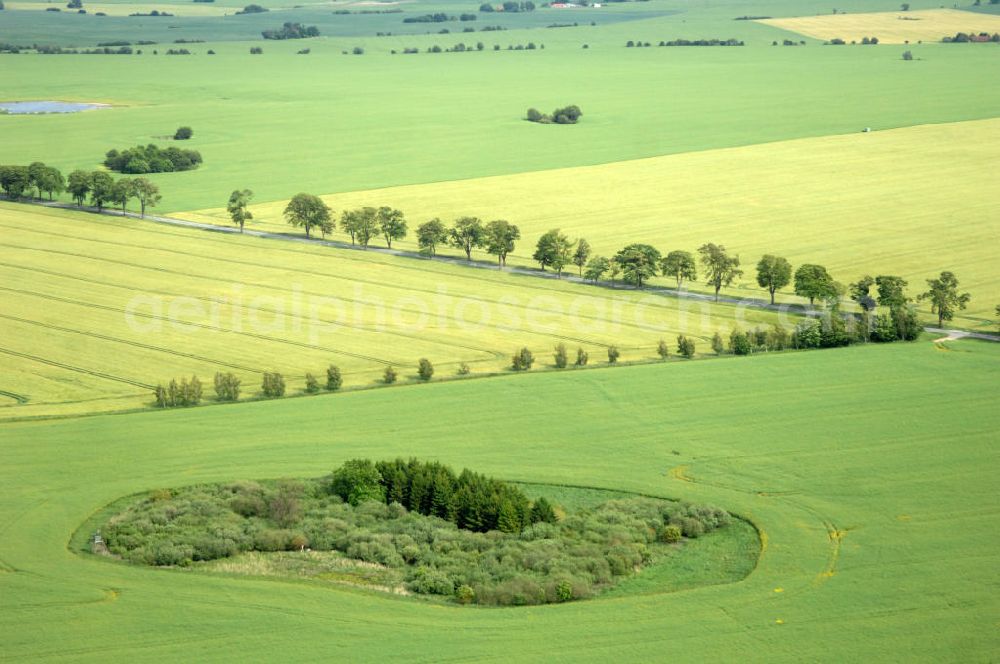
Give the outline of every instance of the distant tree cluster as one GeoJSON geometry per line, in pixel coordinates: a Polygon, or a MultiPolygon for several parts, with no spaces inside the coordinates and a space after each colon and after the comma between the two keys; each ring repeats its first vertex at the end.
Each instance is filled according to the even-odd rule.
{"type": "Polygon", "coordinates": [[[143,217],[147,208],[156,206],[161,201],[161,195],[156,184],[144,178],[120,178],[116,180],[106,171],[90,171],[76,170],[68,176],[66,190],[72,197],[78,207],[82,206],[89,194],[91,204],[100,212],[107,204],[118,205],[123,213],[127,211],[128,202],[134,198],[139,202],[141,214],[143,217]]]}
{"type": "Polygon", "coordinates": [[[178,128],[175,132],[173,136],[174,140],[187,140],[191,139],[193,135],[193,131],[191,127],[183,126],[178,128]]]}
{"type": "Polygon", "coordinates": [[[197,376],[192,376],[189,380],[185,378],[178,380],[172,379],[166,388],[159,384],[154,391],[156,406],[160,408],[185,407],[198,405],[202,399],[202,385],[197,376]]]}
{"type": "Polygon", "coordinates": [[[161,148],[153,144],[122,150],[113,149],[107,152],[104,162],[104,166],[111,170],[128,174],[139,174],[169,172],[193,170],[199,166],[202,162],[201,154],[195,150],[183,149],[175,147],[161,148]]]}
{"type": "Polygon", "coordinates": [[[493,530],[509,533],[519,533],[526,527],[538,522],[553,523],[557,520],[549,502],[541,499],[532,503],[519,488],[505,482],[466,470],[458,475],[448,466],[435,462],[422,462],[415,459],[374,462],[366,459],[355,459],[346,462],[331,475],[329,491],[354,506],[372,500],[389,504],[398,503],[410,511],[451,521],[460,529],[482,532],[493,530]]]}
{"type": "MultiPolygon", "coordinates": [[[[656,45],[662,47],[685,46],[745,46],[744,42],[733,38],[727,39],[702,39],[696,40],[678,39],[667,41],[662,40],[656,45]]],[[[626,42],[626,48],[639,47],[651,47],[651,42],[641,40],[637,41],[630,40],[626,42]]]]}
{"type": "Polygon", "coordinates": [[[306,38],[317,37],[321,34],[316,26],[305,26],[296,22],[285,22],[280,29],[266,30],[261,33],[264,39],[275,40],[299,39],[306,38]]]}
{"type": "Polygon", "coordinates": [[[572,105],[561,108],[557,108],[550,114],[544,114],[534,108],[529,108],[526,114],[526,119],[529,121],[544,124],[576,124],[583,113],[578,106],[572,105]]]}
{"type": "Polygon", "coordinates": [[[12,165],[0,165],[0,187],[8,200],[20,200],[26,193],[30,196],[34,193],[40,201],[43,192],[48,195],[49,200],[53,200],[54,194],[62,193],[65,189],[65,181],[63,175],[57,168],[48,166],[41,162],[34,162],[28,166],[12,165]]]}
{"type": "Polygon", "coordinates": [[[477,14],[472,14],[464,13],[458,16],[451,15],[441,12],[403,18],[403,23],[436,23],[456,21],[468,22],[478,20],[477,14]]]}
{"type": "Polygon", "coordinates": [[[239,10],[234,14],[239,15],[246,15],[260,13],[264,13],[270,11],[267,8],[256,4],[250,4],[245,6],[242,10],[239,10]]]}

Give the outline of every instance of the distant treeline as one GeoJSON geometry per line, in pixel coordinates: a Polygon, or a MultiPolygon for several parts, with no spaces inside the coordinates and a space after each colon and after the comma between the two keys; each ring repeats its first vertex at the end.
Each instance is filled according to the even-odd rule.
{"type": "Polygon", "coordinates": [[[434,23],[454,21],[458,20],[463,21],[476,21],[478,17],[474,14],[464,13],[459,16],[454,16],[439,12],[439,13],[428,14],[404,18],[402,23],[434,23]]]}
{"type": "Polygon", "coordinates": [[[44,191],[52,201],[54,195],[65,191],[71,194],[78,206],[82,206],[89,193],[91,202],[100,212],[107,203],[119,204],[124,213],[129,201],[134,198],[138,200],[143,216],[146,208],[155,206],[161,199],[158,186],[144,178],[121,178],[116,181],[108,172],[75,170],[66,179],[57,168],[48,166],[41,162],[35,162],[27,166],[17,165],[0,165],[0,184],[7,199],[16,201],[27,195],[32,198],[33,189],[40,201],[44,191]]]}
{"type": "MultiPolygon", "coordinates": [[[[745,44],[742,40],[732,39],[705,39],[695,40],[677,39],[675,40],[658,42],[657,46],[661,47],[682,46],[744,46],[745,44]]],[[[630,40],[626,42],[626,47],[649,47],[653,44],[649,42],[637,41],[630,40]]]]}
{"type": "Polygon", "coordinates": [[[266,30],[261,33],[264,39],[277,40],[296,39],[317,37],[321,34],[316,26],[305,26],[296,22],[285,22],[281,28],[276,30],[266,30]]]}

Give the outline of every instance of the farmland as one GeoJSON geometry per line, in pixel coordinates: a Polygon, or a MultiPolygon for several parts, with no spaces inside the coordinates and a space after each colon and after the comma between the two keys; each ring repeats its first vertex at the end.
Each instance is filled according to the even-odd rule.
{"type": "MultiPolygon", "coordinates": [[[[0,655],[6,661],[514,661],[986,662],[1000,652],[997,472],[1000,285],[997,159],[1000,154],[1000,44],[939,42],[957,31],[998,31],[996,5],[946,9],[931,1],[850,0],[833,8],[816,0],[657,0],[557,6],[434,0],[393,3],[260,1],[269,11],[237,15],[246,0],[83,1],[83,11],[44,0],[0,2],[0,102],[58,100],[110,104],[78,114],[0,115],[0,655]],[[646,288],[557,277],[533,260],[539,238],[554,227],[607,258],[634,242],[695,253],[705,242],[725,245],[744,271],[711,303],[704,261],[678,294],[669,275],[646,275],[646,288]],[[350,459],[420,459],[436,469],[422,503],[398,476],[378,474],[379,505],[318,486],[280,521],[270,503],[244,513],[225,491],[258,483],[269,502],[297,480],[329,474],[350,459]],[[364,251],[342,230],[313,231],[314,243],[284,220],[290,198],[320,196],[334,212],[385,205],[404,211],[410,232],[385,251],[379,233],[364,251]],[[622,515],[594,516],[603,496],[638,496],[717,506],[740,528],[669,540],[667,511],[631,524],[628,559],[622,515]],[[438,216],[448,227],[465,215],[519,226],[506,270],[480,245],[468,261],[453,236],[433,259],[417,254],[416,226],[438,216]],[[137,213],[135,174],[160,188],[146,219],[71,209],[72,194],[56,191],[56,206],[27,200],[46,172],[32,162],[83,173],[92,203],[115,207],[101,180],[137,213]],[[199,151],[198,168],[169,173],[103,172],[106,151],[151,144],[199,151]],[[810,299],[786,282],[769,308],[755,268],[766,253],[829,270],[828,290],[810,299]],[[511,565],[488,542],[527,552],[518,571],[547,593],[527,603],[508,593],[511,565]],[[393,568],[357,553],[353,543],[381,543],[408,518],[412,546],[392,538],[393,568]],[[920,333],[919,325],[939,322],[928,300],[912,300],[945,272],[935,301],[954,308],[945,333],[920,333]],[[154,388],[194,375],[205,385],[199,406],[154,388]],[[224,205],[240,189],[252,190],[246,234],[237,232],[224,205]],[[526,110],[580,107],[577,124],[526,122],[526,110]],[[492,595],[467,607],[461,591],[490,561],[492,595]],[[320,38],[272,40],[261,35],[289,21],[318,27],[320,38]],[[244,530],[196,532],[190,515],[213,510],[244,530]],[[840,290],[865,275],[899,275],[909,287],[840,290]],[[119,529],[109,520],[140,497],[164,501],[119,529]],[[545,540],[562,524],[565,542],[590,547],[571,564],[545,540]],[[570,571],[597,596],[552,594],[558,574],[570,571]],[[461,505],[438,499],[439,482],[466,488],[461,505]],[[233,404],[212,388],[215,375],[243,389],[233,404]],[[418,563],[437,574],[433,586],[416,589],[418,563]],[[697,343],[694,359],[679,358],[679,334],[697,343]],[[616,585],[594,571],[617,555],[616,585]],[[539,495],[554,498],[556,509],[534,518],[539,495]],[[734,330],[760,328],[738,353],[734,330]],[[93,545],[95,530],[106,527],[109,556],[93,545]],[[452,529],[466,532],[461,555],[450,543],[452,529]],[[121,54],[67,53],[66,48],[124,50],[121,54]],[[445,524],[433,538],[419,533],[433,519],[445,524]],[[465,467],[498,483],[461,479],[465,467]],[[371,576],[326,574],[366,566],[371,576]],[[167,540],[188,526],[181,548],[167,540]],[[587,529],[571,531],[576,509],[587,529]]],[[[612,262],[623,271],[647,254],[638,248],[612,262]]]]}
{"type": "Polygon", "coordinates": [[[1,632],[7,657],[94,660],[130,656],[138,650],[146,660],[175,660],[196,652],[204,659],[229,659],[251,651],[259,658],[309,658],[350,648],[351,660],[435,660],[444,650],[479,660],[502,648],[506,659],[651,660],[670,650],[678,661],[700,661],[708,650],[720,658],[789,661],[837,659],[894,660],[985,660],[995,651],[996,547],[994,484],[996,413],[992,399],[1000,354],[994,345],[964,341],[943,350],[926,343],[564,374],[543,374],[182,411],[6,425],[0,450],[1,632]],[[69,535],[94,511],[121,496],[151,488],[236,479],[311,475],[351,457],[412,454],[477,468],[504,478],[614,488],[719,503],[760,523],[768,542],[756,571],[742,583],[673,594],[645,594],[552,607],[490,610],[446,609],[388,597],[265,579],[217,577],[123,566],[67,552],[69,535]]]}
{"type": "Polygon", "coordinates": [[[993,34],[1000,31],[1000,15],[978,14],[952,9],[934,9],[925,11],[843,14],[771,19],[763,19],[762,23],[817,39],[827,40],[838,38],[848,41],[861,42],[864,37],[876,37],[880,43],[899,44],[926,41],[938,42],[959,32],[975,34],[982,32],[993,34]]]}
{"type": "Polygon", "coordinates": [[[150,403],[152,386],[195,373],[208,382],[217,371],[232,371],[243,379],[246,395],[256,391],[266,370],[282,372],[298,391],[306,371],[321,375],[329,364],[340,366],[347,387],[373,386],[390,365],[411,376],[420,357],[430,358],[441,376],[453,376],[462,362],[475,374],[504,371],[517,348],[528,346],[546,366],[557,342],[588,351],[594,363],[605,362],[607,347],[620,346],[623,361],[653,360],[658,339],[674,340],[679,332],[698,337],[705,353],[712,333],[732,327],[794,323],[794,319],[774,313],[579,285],[362,252],[302,246],[156,226],[141,221],[100,218],[85,213],[0,206],[0,269],[5,309],[0,314],[5,370],[0,388],[27,401],[19,406],[10,398],[0,417],[24,417],[141,407],[150,403]]]}

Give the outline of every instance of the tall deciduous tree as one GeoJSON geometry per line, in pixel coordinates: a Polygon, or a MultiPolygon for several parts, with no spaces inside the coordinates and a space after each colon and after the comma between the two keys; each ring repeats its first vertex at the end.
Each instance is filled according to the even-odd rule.
{"type": "Polygon", "coordinates": [[[28,167],[15,165],[11,166],[0,166],[0,187],[2,187],[7,198],[13,200],[19,199],[30,186],[31,182],[28,167]]]}
{"type": "Polygon", "coordinates": [[[420,225],[417,229],[417,233],[418,245],[422,253],[432,256],[436,255],[436,247],[446,242],[448,238],[448,230],[438,218],[434,218],[420,225]]]}
{"type": "Polygon", "coordinates": [[[581,237],[577,242],[573,253],[572,262],[578,267],[579,275],[583,277],[583,268],[586,265],[591,254],[591,248],[588,241],[581,237]]]}
{"type": "Polygon", "coordinates": [[[53,200],[53,194],[62,193],[65,189],[65,180],[61,172],[55,167],[46,166],[37,178],[35,183],[39,190],[47,193],[50,201],[53,200]]]}
{"type": "Polygon", "coordinates": [[[283,212],[287,222],[293,226],[304,228],[306,233],[306,238],[310,237],[311,228],[319,228],[325,232],[331,231],[331,210],[319,197],[306,193],[298,193],[290,201],[283,212]]]}
{"type": "Polygon", "coordinates": [[[515,243],[521,236],[518,226],[511,224],[505,220],[493,220],[486,225],[484,231],[484,240],[487,252],[498,257],[498,265],[501,269],[505,267],[507,254],[514,250],[515,243]]]}
{"type": "Polygon", "coordinates": [[[794,280],[795,294],[809,298],[810,305],[813,305],[816,299],[829,300],[835,298],[838,293],[837,285],[824,267],[816,264],[803,264],[795,271],[794,280]]]}
{"type": "Polygon", "coordinates": [[[114,181],[111,175],[103,171],[93,171],[90,176],[90,193],[92,205],[96,206],[99,212],[103,210],[103,207],[106,202],[113,201],[114,193],[114,181]]]}
{"type": "Polygon", "coordinates": [[[848,292],[851,299],[856,302],[864,311],[869,312],[875,309],[876,305],[876,301],[871,295],[871,289],[875,284],[875,279],[869,275],[865,275],[856,282],[849,285],[848,292]]]}
{"type": "Polygon", "coordinates": [[[674,250],[661,260],[660,265],[661,273],[665,276],[674,277],[678,289],[681,288],[685,280],[693,280],[697,279],[697,270],[695,258],[689,251],[674,250]]]}
{"type": "Polygon", "coordinates": [[[959,282],[956,276],[951,271],[944,271],[936,278],[927,280],[929,290],[919,295],[917,299],[930,301],[932,313],[937,314],[940,327],[946,321],[952,321],[957,310],[964,310],[972,297],[968,292],[959,294],[958,290],[959,282]]]}
{"type": "Polygon", "coordinates": [[[467,260],[471,260],[471,251],[475,248],[479,248],[483,246],[485,241],[485,230],[480,219],[476,217],[469,217],[468,216],[457,219],[454,226],[449,233],[449,238],[452,245],[463,250],[467,256],[467,260]]]}
{"type": "Polygon", "coordinates": [[[905,290],[908,285],[906,280],[898,276],[890,275],[880,275],[875,278],[875,282],[878,292],[878,301],[881,306],[885,306],[894,309],[905,306],[911,299],[905,295],[905,290]]]}
{"type": "Polygon", "coordinates": [[[127,203],[134,195],[134,183],[132,179],[123,177],[117,180],[113,186],[110,201],[121,206],[121,210],[123,214],[126,212],[127,203]]]}
{"type": "Polygon", "coordinates": [[[249,211],[248,206],[254,195],[253,191],[248,189],[234,190],[230,196],[227,205],[227,211],[230,216],[233,223],[239,226],[241,234],[244,230],[244,226],[246,222],[253,219],[253,214],[249,211]]]}
{"type": "Polygon", "coordinates": [[[641,288],[645,280],[655,276],[661,257],[660,252],[648,244],[631,244],[619,251],[615,256],[613,260],[621,266],[624,281],[641,288]]]}
{"type": "Polygon", "coordinates": [[[76,170],[70,173],[67,183],[67,189],[76,203],[78,207],[82,206],[86,198],[90,191],[91,181],[91,173],[81,170],[76,170]]]}
{"type": "Polygon", "coordinates": [[[715,300],[718,301],[720,288],[729,286],[736,278],[742,275],[743,271],[739,269],[740,261],[739,256],[729,256],[724,246],[708,243],[701,246],[698,250],[705,270],[706,283],[714,288],[715,300]]]}
{"type": "Polygon", "coordinates": [[[555,268],[560,274],[563,267],[569,263],[572,244],[566,235],[562,234],[559,229],[552,229],[541,236],[536,245],[536,249],[532,258],[539,263],[544,272],[547,265],[555,268]]]}
{"type": "Polygon", "coordinates": [[[407,231],[407,223],[401,210],[383,206],[378,209],[376,216],[379,229],[386,241],[388,248],[391,248],[392,240],[399,240],[405,238],[407,231]]]}
{"type": "Polygon", "coordinates": [[[792,275],[792,266],[785,258],[765,254],[757,264],[757,279],[758,285],[767,289],[770,295],[770,301],[773,306],[775,302],[775,292],[788,285],[792,275]]]}

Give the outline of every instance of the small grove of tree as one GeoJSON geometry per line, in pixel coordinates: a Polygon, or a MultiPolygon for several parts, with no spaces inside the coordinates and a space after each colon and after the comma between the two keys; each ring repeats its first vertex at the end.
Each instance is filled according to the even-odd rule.
{"type": "Polygon", "coordinates": [[[37,193],[37,197],[40,201],[43,192],[47,193],[50,201],[53,200],[53,194],[62,193],[65,189],[65,181],[61,172],[55,167],[48,166],[41,162],[34,162],[28,166],[28,172],[29,186],[33,187],[37,193]]]}
{"type": "Polygon", "coordinates": [[[838,286],[823,266],[814,264],[803,264],[794,272],[795,294],[808,298],[811,306],[818,299],[829,301],[834,300],[839,294],[838,286]]]}
{"type": "Polygon", "coordinates": [[[582,347],[578,347],[576,360],[575,363],[576,366],[583,366],[587,365],[589,358],[588,354],[582,347]]]}
{"type": "Polygon", "coordinates": [[[583,277],[583,268],[586,265],[591,254],[591,248],[588,241],[584,237],[577,240],[575,249],[572,257],[572,261],[578,268],[578,272],[579,276],[583,277]]]}
{"type": "Polygon", "coordinates": [[[318,196],[306,193],[299,193],[294,196],[285,207],[284,215],[288,223],[293,226],[304,228],[306,233],[306,238],[310,237],[310,230],[315,227],[320,228],[324,235],[332,231],[331,210],[318,196]]]}
{"type": "Polygon", "coordinates": [[[239,399],[241,387],[241,379],[231,373],[226,373],[216,372],[214,379],[214,387],[218,401],[235,401],[239,399]]]}
{"type": "Polygon", "coordinates": [[[716,302],[719,298],[719,292],[722,287],[727,287],[738,277],[742,275],[743,271],[739,269],[740,261],[739,256],[729,256],[724,246],[708,243],[701,246],[698,250],[705,270],[706,284],[713,286],[716,302]]]}
{"type": "Polygon", "coordinates": [[[264,372],[262,379],[261,393],[268,398],[275,398],[284,396],[286,389],[284,378],[280,373],[274,372],[264,372]]]}
{"type": "Polygon", "coordinates": [[[767,289],[770,295],[770,304],[775,305],[775,292],[788,285],[792,275],[792,266],[786,259],[768,254],[763,256],[757,264],[757,282],[759,286],[767,289]]]}
{"type": "Polygon", "coordinates": [[[512,369],[515,371],[525,371],[530,370],[533,364],[534,360],[533,354],[527,347],[523,347],[512,356],[512,369]]]}
{"type": "Polygon", "coordinates": [[[515,242],[521,238],[519,227],[504,220],[494,220],[485,225],[484,232],[484,242],[487,252],[497,256],[499,269],[505,267],[507,254],[514,250],[515,242]]]}
{"type": "Polygon", "coordinates": [[[191,127],[183,126],[178,128],[173,136],[174,140],[187,140],[191,139],[193,135],[193,131],[191,127]]]}
{"type": "Polygon", "coordinates": [[[536,248],[532,258],[540,264],[543,272],[548,265],[554,268],[560,276],[564,267],[570,262],[573,245],[567,236],[561,233],[559,229],[551,229],[540,237],[536,244],[536,248]]]}
{"type": "Polygon", "coordinates": [[[418,377],[425,382],[431,380],[434,374],[434,368],[431,362],[426,358],[421,358],[418,363],[418,377]]]}
{"type": "Polygon", "coordinates": [[[446,243],[449,237],[448,230],[438,218],[434,218],[420,225],[417,229],[417,240],[419,249],[421,253],[432,257],[436,255],[436,249],[438,245],[446,243]]]}
{"type": "Polygon", "coordinates": [[[645,281],[656,275],[657,269],[661,259],[660,252],[648,244],[631,244],[619,251],[612,260],[621,266],[624,281],[641,289],[645,281]]]}
{"type": "Polygon", "coordinates": [[[688,359],[694,357],[696,350],[695,342],[696,341],[682,334],[677,336],[677,350],[678,354],[688,359]]]}
{"type": "Polygon", "coordinates": [[[195,169],[203,162],[199,151],[183,149],[175,147],[161,148],[152,144],[144,146],[138,146],[120,151],[113,149],[107,152],[104,162],[104,166],[111,170],[128,174],[139,174],[184,171],[195,169]]]}
{"type": "Polygon", "coordinates": [[[729,344],[729,351],[735,355],[747,355],[751,353],[753,347],[750,336],[747,332],[743,331],[738,328],[734,328],[730,333],[729,344]]]}
{"type": "Polygon", "coordinates": [[[525,116],[528,121],[544,124],[576,124],[583,114],[579,107],[575,105],[571,105],[562,108],[558,108],[553,111],[551,115],[541,113],[537,109],[533,108],[528,109],[525,116]]]}
{"type": "Polygon", "coordinates": [[[378,211],[375,207],[363,207],[352,210],[346,210],[341,214],[340,225],[342,230],[350,235],[352,244],[359,244],[366,249],[372,239],[379,232],[378,211]]]}
{"type": "Polygon", "coordinates": [[[314,394],[320,392],[320,386],[319,382],[315,376],[311,373],[306,372],[305,377],[305,392],[309,394],[314,394]]]}
{"type": "Polygon", "coordinates": [[[228,201],[226,209],[233,223],[239,226],[241,234],[244,230],[244,226],[246,222],[253,219],[253,214],[249,211],[248,206],[254,195],[252,190],[246,189],[241,190],[234,190],[231,194],[228,201]]]}
{"type": "Polygon", "coordinates": [[[270,10],[260,5],[254,4],[250,4],[245,6],[242,10],[239,10],[234,14],[239,15],[243,15],[268,12],[270,10]]]}
{"type": "Polygon", "coordinates": [[[200,380],[193,374],[190,380],[183,378],[179,381],[172,379],[166,388],[158,384],[154,390],[155,405],[160,408],[182,407],[198,405],[202,398],[203,389],[200,380]]]}
{"type": "Polygon", "coordinates": [[[376,211],[376,218],[379,229],[386,241],[388,248],[391,248],[392,240],[400,240],[405,238],[407,233],[407,223],[401,210],[383,206],[376,211]]]}
{"type": "Polygon", "coordinates": [[[607,349],[608,364],[616,364],[620,356],[620,351],[617,346],[611,345],[607,349]]]}
{"type": "Polygon", "coordinates": [[[382,381],[387,384],[392,384],[397,381],[398,375],[394,367],[390,365],[384,369],[382,381]]]}
{"type": "Polygon", "coordinates": [[[931,305],[931,311],[937,315],[939,327],[946,321],[951,321],[957,311],[964,310],[971,299],[969,292],[959,294],[958,290],[959,282],[956,276],[951,271],[942,271],[939,277],[927,280],[929,290],[917,296],[919,301],[929,301],[931,305]]]}
{"type": "Polygon", "coordinates": [[[560,343],[555,346],[554,359],[555,367],[560,369],[568,367],[568,353],[565,344],[560,343]]]}
{"type": "Polygon", "coordinates": [[[337,366],[330,364],[325,372],[327,377],[326,384],[326,389],[329,391],[336,391],[340,389],[342,385],[342,378],[340,370],[337,366]]]}
{"type": "Polygon", "coordinates": [[[304,26],[297,22],[285,22],[281,28],[272,30],[265,30],[261,32],[263,39],[277,40],[296,39],[317,37],[321,34],[316,26],[304,26]]]}
{"type": "Polygon", "coordinates": [[[462,249],[466,253],[467,260],[471,260],[471,253],[474,248],[480,248],[484,246],[486,239],[485,229],[480,219],[476,217],[466,217],[459,218],[449,232],[449,241],[454,247],[462,249]]]}
{"type": "Polygon", "coordinates": [[[684,251],[676,250],[671,252],[659,262],[662,275],[674,278],[679,290],[685,281],[692,281],[697,279],[697,271],[695,258],[690,252],[684,251]]]}

